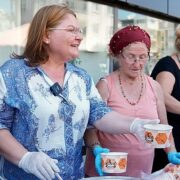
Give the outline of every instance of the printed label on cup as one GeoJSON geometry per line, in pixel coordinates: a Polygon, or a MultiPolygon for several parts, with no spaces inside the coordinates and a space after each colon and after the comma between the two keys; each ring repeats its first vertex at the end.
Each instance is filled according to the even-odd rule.
{"type": "Polygon", "coordinates": [[[121,173],[126,172],[127,164],[127,154],[129,153],[121,152],[111,152],[107,153],[101,153],[102,159],[102,168],[103,172],[108,173],[121,173]]]}

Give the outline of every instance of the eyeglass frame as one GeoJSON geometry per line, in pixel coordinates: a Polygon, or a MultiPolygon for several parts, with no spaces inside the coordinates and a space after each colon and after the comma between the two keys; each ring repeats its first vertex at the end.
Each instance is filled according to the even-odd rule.
{"type": "Polygon", "coordinates": [[[83,34],[83,30],[81,28],[77,28],[73,26],[69,26],[71,27],[57,28],[59,27],[49,28],[49,30],[64,30],[71,33],[75,35],[79,34],[83,34]],[[73,29],[70,29],[71,28],[73,29]]]}
{"type": "MultiPolygon", "coordinates": [[[[125,56],[124,55],[122,51],[121,53],[120,53],[122,57],[126,60],[128,60],[128,63],[133,64],[137,62],[137,60],[140,64],[144,64],[146,62],[150,59],[150,52],[148,52],[147,57],[144,58],[140,58],[140,55],[138,58],[133,55],[134,54],[128,54],[134,56],[132,58],[125,56]]],[[[144,53],[143,55],[145,55],[144,53]]]]}

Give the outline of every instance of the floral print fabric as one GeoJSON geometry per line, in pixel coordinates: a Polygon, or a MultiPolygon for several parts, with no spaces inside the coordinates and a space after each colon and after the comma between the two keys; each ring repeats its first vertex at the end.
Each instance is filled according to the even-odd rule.
{"type": "MultiPolygon", "coordinates": [[[[79,179],[83,177],[84,170],[81,151],[83,143],[83,135],[88,124],[92,125],[97,120],[102,118],[110,110],[102,100],[92,80],[86,71],[71,64],[66,63],[66,70],[64,82],[62,89],[62,93],[58,96],[54,96],[50,91],[50,87],[53,83],[40,69],[39,67],[30,67],[26,65],[26,60],[13,59],[6,62],[0,69],[0,129],[8,129],[17,140],[26,148],[30,151],[42,151],[48,154],[50,157],[58,160],[58,165],[60,169],[60,174],[63,179],[79,179]]],[[[5,176],[9,180],[13,180],[28,179],[26,180],[36,179],[34,176],[26,173],[21,169],[9,162],[5,160],[3,171],[5,176]]]]}

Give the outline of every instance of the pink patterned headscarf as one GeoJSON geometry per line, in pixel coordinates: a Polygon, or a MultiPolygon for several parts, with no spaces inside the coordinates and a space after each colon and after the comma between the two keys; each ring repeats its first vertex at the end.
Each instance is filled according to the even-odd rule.
{"type": "Polygon", "coordinates": [[[141,42],[145,44],[147,46],[148,50],[150,50],[151,44],[150,36],[149,35],[146,31],[142,29],[138,26],[133,25],[129,25],[122,29],[121,29],[115,33],[111,39],[109,44],[110,50],[111,53],[115,56],[119,54],[122,50],[125,47],[134,42],[141,42]]]}

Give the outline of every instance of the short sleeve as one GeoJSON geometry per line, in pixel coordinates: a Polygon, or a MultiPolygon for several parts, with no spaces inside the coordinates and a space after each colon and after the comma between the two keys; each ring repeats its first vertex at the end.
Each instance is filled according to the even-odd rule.
{"type": "Polygon", "coordinates": [[[151,76],[154,78],[152,79],[156,79],[156,77],[159,73],[164,71],[172,73],[174,76],[176,75],[178,70],[179,70],[175,62],[170,56],[167,56],[163,58],[158,61],[153,70],[151,76]]]}
{"type": "Polygon", "coordinates": [[[8,106],[8,104],[6,102],[7,97],[5,96],[7,96],[7,92],[5,84],[3,78],[1,71],[0,74],[0,129],[9,129],[11,126],[11,124],[13,120],[13,112],[14,112],[12,107],[8,106]]]}
{"type": "Polygon", "coordinates": [[[106,104],[102,99],[97,89],[94,84],[93,80],[91,79],[89,83],[89,97],[90,105],[90,109],[89,124],[92,125],[94,124],[94,122],[100,119],[106,114],[107,114],[107,113],[112,111],[106,104]]]}

